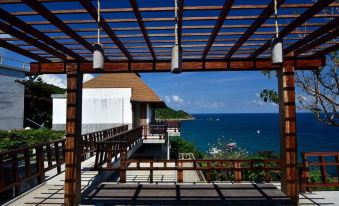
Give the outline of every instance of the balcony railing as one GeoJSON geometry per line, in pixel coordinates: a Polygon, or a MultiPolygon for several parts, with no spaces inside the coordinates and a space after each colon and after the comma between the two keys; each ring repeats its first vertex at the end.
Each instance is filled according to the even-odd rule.
{"type": "Polygon", "coordinates": [[[125,158],[126,158],[127,150],[130,149],[142,140],[142,136],[143,128],[141,125],[140,127],[125,131],[121,133],[115,135],[109,138],[106,138],[96,142],[95,144],[96,146],[96,150],[95,169],[101,169],[104,164],[107,163],[107,168],[108,168],[112,167],[112,163],[114,159],[115,161],[118,157],[125,158]]]}
{"type": "Polygon", "coordinates": [[[312,188],[327,187],[339,187],[339,152],[303,152],[302,155],[302,167],[299,168],[299,174],[300,190],[301,192],[312,191],[312,188]],[[310,171],[316,171],[320,171],[321,177],[321,181],[317,182],[312,182],[311,180],[310,171]],[[329,180],[328,169],[330,167],[335,168],[335,175],[332,176],[332,181],[329,180]]]}
{"type": "MultiPolygon", "coordinates": [[[[55,141],[47,142],[26,147],[5,151],[0,153],[0,193],[14,188],[14,196],[18,196],[22,191],[21,186],[28,181],[35,182],[39,184],[45,181],[45,173],[56,168],[57,175],[61,173],[61,166],[65,161],[65,139],[55,141]]],[[[122,126],[114,128],[82,135],[82,139],[83,153],[82,151],[83,160],[94,155],[95,149],[95,142],[101,140],[106,139],[116,134],[127,130],[128,126],[122,126]]]]}
{"type": "Polygon", "coordinates": [[[141,160],[131,159],[127,160],[121,161],[120,167],[116,167],[106,168],[109,170],[120,170],[120,182],[125,182],[126,178],[126,172],[131,170],[150,171],[150,182],[153,182],[153,171],[159,171],[172,170],[176,171],[177,177],[177,182],[182,183],[183,181],[183,173],[185,170],[202,171],[206,176],[207,182],[218,181],[218,177],[212,178],[213,172],[218,171],[222,171],[226,172],[233,173],[233,177],[231,179],[238,183],[242,182],[242,172],[250,171],[263,172],[265,182],[270,182],[272,179],[272,173],[279,173],[280,169],[280,159],[249,159],[243,160],[239,159],[235,160],[217,160],[211,159],[197,160],[193,159],[173,160],[163,160],[159,161],[147,160],[141,160]]]}
{"type": "Polygon", "coordinates": [[[148,139],[148,137],[158,137],[158,139],[165,139],[167,136],[167,125],[165,124],[151,124],[149,125],[144,125],[143,128],[143,133],[144,139],[148,139]]]}

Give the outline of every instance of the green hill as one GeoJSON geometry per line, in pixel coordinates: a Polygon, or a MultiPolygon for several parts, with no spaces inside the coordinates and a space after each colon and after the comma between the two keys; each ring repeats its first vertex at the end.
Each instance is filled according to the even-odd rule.
{"type": "Polygon", "coordinates": [[[157,108],[155,111],[155,118],[158,119],[190,119],[192,118],[190,114],[181,110],[178,110],[178,111],[168,107],[169,108],[157,108]]]}

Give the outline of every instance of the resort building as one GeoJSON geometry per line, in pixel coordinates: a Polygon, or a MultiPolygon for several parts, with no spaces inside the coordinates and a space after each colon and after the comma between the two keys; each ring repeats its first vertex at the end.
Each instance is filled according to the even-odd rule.
{"type": "MultiPolygon", "coordinates": [[[[133,128],[155,122],[155,108],[166,107],[165,103],[161,100],[153,90],[149,88],[137,74],[131,73],[118,73],[114,74],[104,74],[96,77],[88,81],[83,84],[82,110],[82,133],[88,133],[111,128],[122,125],[127,125],[131,128],[133,128]]],[[[66,120],[66,94],[52,94],[53,102],[53,109],[52,128],[55,130],[65,130],[66,120]]]]}
{"type": "Polygon", "coordinates": [[[4,130],[21,129],[23,128],[24,118],[24,86],[16,81],[19,80],[25,80],[25,68],[14,66],[10,66],[8,62],[12,61],[10,62],[21,63],[16,60],[10,59],[0,56],[0,130],[4,130]]]}
{"type": "MultiPolygon", "coordinates": [[[[135,0],[125,1],[59,0],[2,0],[0,4],[0,46],[31,59],[28,75],[35,76],[45,74],[67,74],[67,95],[53,95],[53,129],[66,129],[65,138],[0,152],[0,193],[9,192],[14,198],[5,205],[188,205],[318,205],[327,204],[338,205],[339,191],[317,191],[309,193],[314,189],[339,187],[339,151],[324,152],[299,150],[296,107],[297,85],[295,75],[296,71],[311,71],[319,74],[325,68],[328,55],[339,50],[338,1],[333,0],[247,1],[224,0],[216,1],[147,1],[135,0]],[[246,72],[272,71],[276,73],[279,108],[280,158],[249,158],[196,158],[190,154],[178,154],[179,158],[169,160],[168,122],[154,122],[154,108],[166,106],[163,101],[139,78],[138,73],[225,72],[229,71],[246,72]],[[104,74],[83,84],[83,73],[104,74]],[[23,186],[28,180],[40,185],[25,193],[23,186]],[[314,169],[320,174],[314,182],[310,177],[310,172],[314,169]],[[334,168],[333,181],[329,181],[328,167],[334,168]],[[250,174],[261,177],[255,182],[250,174]]],[[[232,87],[222,87],[221,92],[227,89],[240,93],[232,87]]],[[[213,77],[210,84],[217,89],[217,82],[213,77]]],[[[309,83],[318,83],[317,79],[310,78],[309,83]]],[[[14,101],[23,104],[23,98],[14,101]]],[[[1,91],[8,88],[4,84],[1,91]]],[[[9,117],[17,117],[13,112],[9,117]]]]}

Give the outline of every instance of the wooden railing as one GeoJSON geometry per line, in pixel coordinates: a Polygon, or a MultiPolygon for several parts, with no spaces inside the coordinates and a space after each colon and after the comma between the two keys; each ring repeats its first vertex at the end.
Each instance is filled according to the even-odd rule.
{"type": "Polygon", "coordinates": [[[45,176],[45,172],[46,172],[52,169],[57,168],[57,173],[61,173],[61,166],[64,162],[65,146],[65,139],[35,145],[16,149],[3,152],[0,153],[0,192],[2,192],[14,188],[14,195],[16,196],[21,193],[21,185],[22,183],[32,179],[36,179],[38,184],[43,183],[45,176]],[[9,173],[12,176],[8,176],[9,173]]]}
{"type": "Polygon", "coordinates": [[[177,120],[168,120],[167,123],[167,129],[172,130],[174,130],[174,132],[180,132],[181,124],[181,122],[177,120]]]}
{"type": "MultiPolygon", "coordinates": [[[[31,181],[32,186],[44,182],[45,178],[45,173],[50,170],[57,168],[56,174],[61,174],[61,166],[65,161],[65,139],[48,142],[6,151],[0,153],[0,193],[14,188],[13,196],[18,196],[22,191],[21,187],[25,182],[31,181]]],[[[101,140],[109,138],[128,129],[127,125],[97,132],[82,135],[82,139],[83,151],[82,155],[85,159],[94,155],[95,149],[95,142],[101,140]]]]}
{"type": "Polygon", "coordinates": [[[95,144],[96,146],[96,150],[95,169],[101,169],[103,164],[107,163],[107,168],[110,168],[113,161],[119,157],[123,158],[127,158],[125,156],[127,152],[127,149],[130,149],[142,140],[142,136],[143,128],[141,125],[140,127],[136,128],[120,133],[109,138],[104,139],[96,142],[95,144]]]}
{"type": "Polygon", "coordinates": [[[117,134],[124,132],[128,130],[128,125],[122,125],[124,126],[120,126],[113,128],[109,129],[95,132],[82,135],[83,155],[85,156],[84,159],[88,158],[88,154],[90,158],[91,157],[94,156],[94,153],[96,149],[96,147],[95,143],[102,140],[109,138],[117,134]]]}
{"type": "MultiPolygon", "coordinates": [[[[193,153],[179,153],[179,160],[184,159],[196,160],[195,159],[195,157],[193,153]]],[[[200,170],[196,170],[196,173],[198,177],[200,182],[206,182],[206,179],[202,171],[200,170]]]]}
{"type": "Polygon", "coordinates": [[[300,191],[303,192],[310,191],[314,188],[321,187],[339,187],[339,152],[303,152],[302,155],[302,167],[299,168],[299,173],[300,191]],[[312,182],[310,178],[310,171],[313,170],[317,170],[317,168],[320,172],[321,176],[321,182],[312,182]],[[335,167],[336,171],[335,176],[332,176],[333,181],[330,182],[327,169],[332,166],[335,167]]]}
{"type": "Polygon", "coordinates": [[[149,125],[144,125],[143,127],[143,131],[144,139],[147,139],[149,135],[150,136],[158,136],[160,140],[161,139],[165,139],[167,136],[167,126],[164,124],[157,124],[153,125],[151,124],[149,125]]]}
{"type": "Polygon", "coordinates": [[[168,130],[174,130],[174,132],[180,132],[181,125],[181,121],[177,120],[157,120],[157,121],[150,123],[153,125],[166,125],[168,130]]]}
{"type": "Polygon", "coordinates": [[[146,160],[127,160],[121,161],[120,167],[115,167],[107,168],[105,169],[112,170],[120,170],[120,181],[125,183],[126,177],[126,171],[131,170],[150,171],[150,182],[153,182],[153,171],[166,170],[175,170],[177,174],[177,182],[183,182],[183,171],[186,170],[202,171],[206,176],[207,182],[215,181],[212,178],[212,172],[217,171],[225,171],[233,173],[233,179],[237,182],[242,182],[242,171],[264,171],[265,181],[269,183],[272,179],[271,176],[271,172],[279,172],[281,168],[280,167],[280,160],[276,159],[265,159],[267,160],[260,159],[238,160],[213,160],[209,159],[203,160],[164,160],[160,161],[146,160]]]}

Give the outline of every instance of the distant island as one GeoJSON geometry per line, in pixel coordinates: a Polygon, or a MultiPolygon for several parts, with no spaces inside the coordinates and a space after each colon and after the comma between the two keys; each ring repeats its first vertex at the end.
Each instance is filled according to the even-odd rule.
{"type": "Polygon", "coordinates": [[[182,110],[175,110],[171,108],[167,107],[168,108],[157,108],[155,111],[155,117],[156,119],[167,120],[171,120],[175,119],[180,120],[185,120],[192,119],[192,116],[188,113],[182,110]]]}

